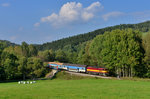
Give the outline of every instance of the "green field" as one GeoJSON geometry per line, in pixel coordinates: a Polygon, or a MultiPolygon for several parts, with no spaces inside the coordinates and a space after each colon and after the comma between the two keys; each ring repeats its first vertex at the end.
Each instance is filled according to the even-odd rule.
{"type": "Polygon", "coordinates": [[[24,84],[26,85],[20,84],[20,86],[17,82],[9,83],[0,83],[0,99],[121,99],[119,98],[126,99],[150,99],[150,82],[148,81],[141,81],[121,80],[109,80],[103,79],[87,78],[89,79],[71,80],[58,80],[60,79],[54,80],[45,80],[37,81],[37,83],[33,84],[24,84]]]}

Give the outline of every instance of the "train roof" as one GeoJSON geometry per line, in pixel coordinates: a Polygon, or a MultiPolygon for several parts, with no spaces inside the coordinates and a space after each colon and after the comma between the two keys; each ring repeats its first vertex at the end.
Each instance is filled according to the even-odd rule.
{"type": "Polygon", "coordinates": [[[86,67],[87,65],[76,64],[64,63],[62,64],[64,65],[71,66],[82,67],[86,67]]]}
{"type": "Polygon", "coordinates": [[[87,65],[75,64],[65,63],[53,62],[49,62],[47,63],[52,64],[62,65],[71,66],[82,67],[86,67],[87,65]]]}
{"type": "Polygon", "coordinates": [[[86,67],[99,68],[104,68],[105,70],[105,67],[100,67],[102,66],[98,67],[100,66],[91,66],[87,65],[75,64],[65,63],[53,62],[48,62],[49,64],[53,64],[62,65],[71,66],[82,67],[86,67]]]}
{"type": "Polygon", "coordinates": [[[48,64],[52,64],[63,65],[63,63],[55,62],[48,62],[48,64]]]}

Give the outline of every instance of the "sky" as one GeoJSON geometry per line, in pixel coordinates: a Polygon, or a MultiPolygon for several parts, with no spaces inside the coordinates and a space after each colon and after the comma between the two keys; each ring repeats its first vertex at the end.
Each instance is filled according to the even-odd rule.
{"type": "Polygon", "coordinates": [[[20,44],[24,41],[30,44],[41,44],[68,37],[89,32],[102,28],[121,24],[133,24],[142,22],[150,20],[150,0],[0,0],[0,40],[8,40],[15,43],[20,44]]]}

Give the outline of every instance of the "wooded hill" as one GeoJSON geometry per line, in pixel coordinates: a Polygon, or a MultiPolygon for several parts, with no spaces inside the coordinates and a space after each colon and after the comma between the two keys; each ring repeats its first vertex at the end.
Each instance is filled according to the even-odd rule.
{"type": "Polygon", "coordinates": [[[3,43],[5,47],[12,46],[18,45],[16,44],[6,40],[0,40],[0,43],[3,43]]]}
{"type": "Polygon", "coordinates": [[[124,29],[131,28],[134,30],[139,30],[139,31],[144,33],[149,31],[150,29],[150,21],[146,21],[146,22],[135,24],[122,24],[114,26],[108,27],[101,29],[100,29],[90,32],[83,34],[78,35],[66,38],[65,38],[58,40],[50,42],[45,43],[41,45],[36,45],[37,49],[42,51],[45,50],[50,49],[55,50],[62,49],[66,46],[69,46],[74,47],[84,42],[91,40],[97,36],[98,35],[102,34],[107,31],[111,31],[116,29],[120,29],[120,30],[124,29]]]}

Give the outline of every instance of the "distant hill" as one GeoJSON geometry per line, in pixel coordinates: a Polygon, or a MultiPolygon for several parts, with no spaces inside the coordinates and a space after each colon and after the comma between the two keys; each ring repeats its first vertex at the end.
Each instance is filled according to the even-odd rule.
{"type": "Polygon", "coordinates": [[[131,28],[135,30],[138,30],[144,33],[149,31],[150,29],[150,21],[146,21],[146,22],[135,24],[122,24],[114,26],[108,27],[101,29],[100,29],[90,32],[83,34],[78,35],[66,38],[65,38],[58,40],[50,42],[45,43],[41,45],[36,45],[37,49],[42,50],[51,49],[55,50],[62,49],[66,46],[76,46],[80,44],[81,43],[88,41],[92,39],[98,35],[102,34],[107,31],[111,31],[115,29],[124,29],[131,28]]]}
{"type": "Polygon", "coordinates": [[[16,44],[6,40],[0,40],[0,44],[2,42],[4,44],[8,47],[9,46],[14,46],[18,44],[16,44]]]}
{"type": "MultiPolygon", "coordinates": [[[[100,29],[90,32],[82,34],[81,34],[74,36],[66,38],[65,38],[58,40],[50,42],[49,42],[42,44],[34,44],[32,45],[36,46],[37,49],[41,51],[49,49],[57,50],[60,49],[70,48],[71,50],[73,50],[71,49],[76,50],[77,47],[84,42],[86,42],[90,40],[91,40],[98,35],[102,34],[107,31],[111,31],[115,29],[121,29],[121,30],[123,29],[132,28],[132,29],[141,31],[144,34],[146,34],[146,32],[150,31],[150,21],[145,21],[147,22],[144,22],[136,24],[122,24],[114,26],[104,28],[100,29]]],[[[7,46],[5,47],[10,46],[14,46],[18,44],[16,44],[6,40],[0,40],[0,42],[2,42],[7,46]]]]}

